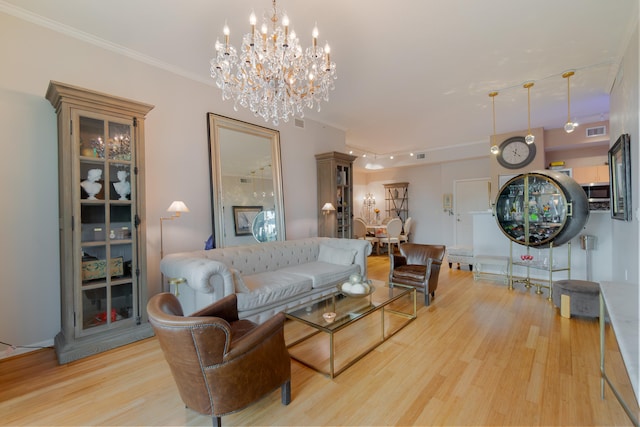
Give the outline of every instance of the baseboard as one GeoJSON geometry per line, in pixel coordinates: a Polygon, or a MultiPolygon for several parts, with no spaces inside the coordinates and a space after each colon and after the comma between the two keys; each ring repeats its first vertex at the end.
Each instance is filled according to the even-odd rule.
{"type": "Polygon", "coordinates": [[[50,339],[37,343],[30,344],[23,346],[8,347],[0,352],[0,360],[6,359],[41,349],[54,346],[54,339],[50,339]]]}

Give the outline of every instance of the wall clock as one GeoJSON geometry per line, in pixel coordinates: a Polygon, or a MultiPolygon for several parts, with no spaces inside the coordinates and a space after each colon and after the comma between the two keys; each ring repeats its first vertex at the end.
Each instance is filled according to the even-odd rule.
{"type": "Polygon", "coordinates": [[[502,142],[499,147],[500,150],[497,156],[498,163],[504,167],[510,169],[519,169],[525,167],[533,161],[536,155],[536,148],[535,144],[526,144],[524,136],[514,136],[502,142]]]}

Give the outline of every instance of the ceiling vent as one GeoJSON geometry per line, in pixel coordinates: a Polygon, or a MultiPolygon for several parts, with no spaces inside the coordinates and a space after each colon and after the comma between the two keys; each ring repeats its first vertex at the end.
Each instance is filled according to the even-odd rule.
{"type": "Polygon", "coordinates": [[[305,123],[303,119],[299,119],[297,118],[293,121],[295,122],[295,126],[299,128],[303,128],[305,127],[305,123]]]}
{"type": "Polygon", "coordinates": [[[604,126],[591,127],[586,129],[586,137],[594,137],[606,135],[606,126],[602,125],[604,126]]]}
{"type": "Polygon", "coordinates": [[[416,155],[416,159],[423,160],[426,158],[426,153],[417,153],[416,155]]]}

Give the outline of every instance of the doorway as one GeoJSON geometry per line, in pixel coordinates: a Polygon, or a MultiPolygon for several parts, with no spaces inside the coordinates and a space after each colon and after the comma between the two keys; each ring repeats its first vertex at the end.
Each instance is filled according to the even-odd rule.
{"type": "Polygon", "coordinates": [[[491,208],[491,202],[490,198],[491,190],[491,182],[489,178],[472,179],[458,180],[454,181],[454,246],[473,248],[473,215],[469,212],[480,211],[486,211],[491,208]]]}

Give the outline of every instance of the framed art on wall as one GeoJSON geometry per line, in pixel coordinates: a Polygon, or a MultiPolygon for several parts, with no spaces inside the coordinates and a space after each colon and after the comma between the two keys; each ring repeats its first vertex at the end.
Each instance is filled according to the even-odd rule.
{"type": "Polygon", "coordinates": [[[238,236],[248,235],[252,235],[252,225],[255,218],[263,209],[262,206],[233,206],[233,213],[235,229],[235,235],[238,236]]]}
{"type": "Polygon", "coordinates": [[[610,173],[611,213],[612,218],[627,221],[631,221],[631,211],[632,207],[631,200],[631,169],[630,146],[630,138],[629,134],[622,134],[608,152],[609,169],[610,173]]]}

